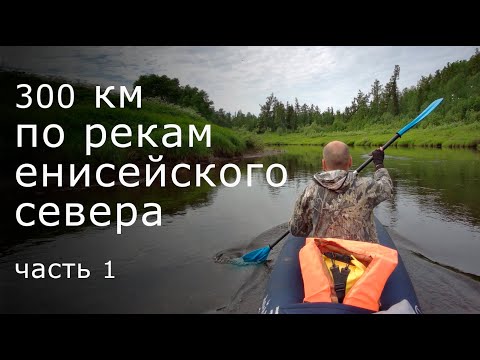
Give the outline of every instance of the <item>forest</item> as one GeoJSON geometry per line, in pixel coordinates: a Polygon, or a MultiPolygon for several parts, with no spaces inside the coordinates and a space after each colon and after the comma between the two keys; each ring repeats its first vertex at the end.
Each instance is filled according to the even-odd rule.
{"type": "Polygon", "coordinates": [[[445,67],[420,78],[416,85],[401,90],[398,86],[398,81],[401,75],[401,65],[396,65],[388,82],[384,85],[377,79],[373,79],[370,88],[359,89],[349,106],[345,107],[343,111],[335,110],[327,104],[301,104],[297,98],[285,103],[276,98],[274,93],[267,96],[264,104],[259,105],[258,115],[239,110],[232,114],[221,109],[216,110],[213,102],[205,91],[188,85],[181,87],[177,78],[171,79],[164,75],[142,75],[133,85],[141,85],[144,96],[155,97],[185,107],[191,108],[209,121],[222,126],[246,130],[258,134],[300,134],[311,136],[334,132],[361,130],[367,128],[384,128],[399,124],[408,119],[412,119],[432,101],[441,97],[445,99],[443,103],[422,126],[432,127],[451,124],[464,125],[480,122],[480,53],[477,49],[470,59],[447,63],[445,67]]]}

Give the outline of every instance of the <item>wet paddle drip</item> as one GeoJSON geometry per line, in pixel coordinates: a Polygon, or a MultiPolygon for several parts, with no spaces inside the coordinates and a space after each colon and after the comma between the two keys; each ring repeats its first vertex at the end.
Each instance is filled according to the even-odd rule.
{"type": "MultiPolygon", "coordinates": [[[[257,265],[263,263],[269,263],[271,260],[271,255],[269,259],[265,258],[271,254],[270,250],[272,249],[269,244],[270,243],[275,244],[275,239],[279,240],[279,235],[283,240],[287,234],[285,233],[288,228],[288,223],[283,223],[255,237],[246,247],[240,248],[232,248],[220,251],[213,256],[214,263],[225,264],[232,264],[238,266],[257,265]]],[[[282,246],[275,246],[275,253],[279,251],[282,246]]]]}
{"type": "Polygon", "coordinates": [[[237,249],[228,249],[230,250],[225,250],[218,253],[213,257],[214,262],[221,264],[232,264],[238,266],[243,266],[254,265],[262,263],[262,261],[254,262],[248,262],[244,261],[242,257],[244,254],[244,249],[241,250],[237,249]]]}

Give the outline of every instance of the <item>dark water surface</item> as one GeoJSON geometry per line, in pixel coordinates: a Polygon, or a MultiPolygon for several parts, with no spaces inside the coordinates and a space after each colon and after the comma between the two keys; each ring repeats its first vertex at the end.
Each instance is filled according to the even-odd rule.
{"type": "MultiPolygon", "coordinates": [[[[322,148],[311,146],[278,147],[281,153],[258,158],[246,159],[238,163],[242,170],[242,180],[238,186],[231,188],[220,185],[217,173],[211,175],[218,187],[160,188],[93,188],[44,194],[40,192],[35,193],[35,201],[82,202],[87,208],[97,202],[132,202],[140,209],[146,202],[158,202],[162,207],[162,227],[145,227],[139,218],[133,226],[123,229],[122,235],[116,235],[115,223],[106,228],[86,226],[76,231],[56,227],[54,233],[41,227],[18,232],[2,239],[0,250],[0,313],[21,312],[153,313],[256,312],[263,288],[274,261],[263,265],[243,267],[217,263],[212,259],[219,251],[236,249],[240,253],[263,246],[282,234],[296,198],[316,171],[320,169],[322,148]],[[81,263],[92,271],[90,279],[23,279],[15,271],[15,262],[49,264],[53,262],[81,263]],[[247,187],[246,163],[263,163],[265,168],[272,163],[282,163],[288,170],[288,180],[280,189],[269,186],[262,171],[254,171],[252,187],[247,187]],[[111,260],[115,279],[104,279],[106,272],[105,262],[111,260]]],[[[393,179],[395,191],[394,200],[381,204],[374,212],[392,235],[405,262],[425,312],[455,313],[480,312],[480,156],[479,151],[443,149],[391,149],[387,151],[385,163],[393,179]]],[[[352,148],[354,168],[362,163],[371,148],[352,148]]],[[[18,204],[28,200],[16,198],[10,208],[15,209],[18,204]]],[[[360,175],[371,176],[370,166],[360,175]]],[[[273,250],[270,258],[274,259],[280,247],[273,250]]]]}

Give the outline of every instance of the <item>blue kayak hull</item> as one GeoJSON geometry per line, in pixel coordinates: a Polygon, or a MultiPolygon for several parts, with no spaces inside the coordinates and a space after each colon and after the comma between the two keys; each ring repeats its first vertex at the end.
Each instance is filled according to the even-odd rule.
{"type": "MultiPolygon", "coordinates": [[[[304,294],[303,281],[298,258],[299,250],[305,245],[305,238],[289,235],[279,255],[266,287],[266,292],[259,310],[260,313],[293,313],[316,314],[354,314],[371,313],[371,311],[347,305],[335,303],[303,303],[304,294]]],[[[399,303],[403,300],[407,300],[416,313],[420,313],[420,306],[409,276],[400,255],[398,265],[387,281],[380,299],[381,306],[380,310],[388,310],[392,306],[399,303]]],[[[396,247],[388,233],[380,222],[375,217],[375,222],[380,244],[395,249],[396,247]]]]}

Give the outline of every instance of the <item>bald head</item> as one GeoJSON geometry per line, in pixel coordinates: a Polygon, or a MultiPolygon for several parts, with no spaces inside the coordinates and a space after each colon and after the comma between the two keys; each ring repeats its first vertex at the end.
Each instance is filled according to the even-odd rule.
{"type": "Polygon", "coordinates": [[[324,170],[348,170],[352,164],[352,160],[349,151],[348,146],[344,143],[340,141],[332,141],[325,146],[323,150],[323,158],[322,162],[324,170]]]}

